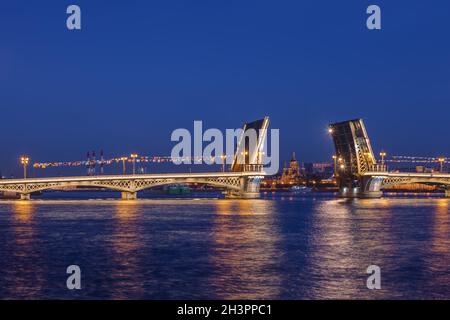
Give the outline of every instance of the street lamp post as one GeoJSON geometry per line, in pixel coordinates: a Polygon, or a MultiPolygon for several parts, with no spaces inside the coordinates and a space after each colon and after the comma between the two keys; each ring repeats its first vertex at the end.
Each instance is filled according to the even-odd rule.
{"type": "Polygon", "coordinates": [[[247,159],[248,151],[245,151],[241,153],[243,155],[244,159],[244,171],[248,171],[246,169],[247,163],[247,159]]]}
{"type": "Polygon", "coordinates": [[[27,166],[29,162],[29,158],[25,156],[22,156],[21,159],[21,164],[23,165],[24,175],[24,179],[28,178],[27,177],[27,166]]]}
{"type": "Polygon", "coordinates": [[[225,168],[226,156],[224,152],[221,156],[222,164],[222,172],[225,172],[225,168]]]}
{"type": "Polygon", "coordinates": [[[337,157],[338,156],[334,155],[331,157],[333,158],[334,168],[334,175],[336,178],[337,170],[337,157]]]}
{"type": "Polygon", "coordinates": [[[123,175],[126,175],[126,162],[128,159],[127,157],[123,157],[119,159],[123,162],[122,163],[123,175]]]}
{"type": "Polygon", "coordinates": [[[263,162],[263,158],[265,154],[265,152],[263,151],[259,151],[258,154],[258,160],[257,162],[258,166],[257,170],[261,170],[262,172],[263,162]]]}
{"type": "Polygon", "coordinates": [[[130,156],[132,160],[133,170],[133,175],[135,175],[136,171],[136,158],[139,156],[135,153],[131,154],[130,156]]]}
{"type": "Polygon", "coordinates": [[[382,151],[383,152],[380,152],[381,160],[381,164],[384,168],[385,160],[386,152],[382,151]]]}
{"type": "Polygon", "coordinates": [[[443,166],[445,159],[446,158],[441,157],[437,160],[440,162],[440,173],[443,173],[443,166]]]}

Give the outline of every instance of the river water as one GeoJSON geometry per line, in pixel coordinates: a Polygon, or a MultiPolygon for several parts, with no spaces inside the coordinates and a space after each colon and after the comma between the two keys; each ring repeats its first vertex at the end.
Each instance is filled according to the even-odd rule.
{"type": "Polygon", "coordinates": [[[30,201],[0,200],[0,298],[5,299],[251,299],[334,299],[338,298],[377,299],[450,299],[450,200],[437,198],[390,198],[363,200],[346,200],[327,195],[264,194],[261,200],[237,200],[215,199],[219,194],[209,194],[207,198],[118,200],[101,193],[102,199],[95,200],[96,194],[87,193],[70,195],[50,193],[30,201]],[[81,269],[81,290],[68,290],[66,286],[66,267],[77,264],[81,269]],[[381,269],[381,290],[369,290],[366,285],[368,265],[378,265],[381,269]]]}

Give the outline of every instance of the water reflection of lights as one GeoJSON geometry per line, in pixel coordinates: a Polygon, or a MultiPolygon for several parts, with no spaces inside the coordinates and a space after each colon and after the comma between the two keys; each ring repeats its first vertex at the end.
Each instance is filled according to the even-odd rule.
{"type": "Polygon", "coordinates": [[[29,221],[32,219],[32,215],[35,208],[33,201],[13,201],[12,206],[12,211],[14,218],[15,218],[21,221],[29,221]]]}
{"type": "Polygon", "coordinates": [[[434,252],[446,254],[450,246],[450,224],[449,205],[450,199],[438,199],[437,201],[436,210],[434,218],[434,227],[433,244],[432,248],[434,252]]]}
{"type": "Polygon", "coordinates": [[[266,299],[278,297],[280,289],[282,275],[273,271],[279,262],[280,256],[276,247],[280,237],[278,227],[274,218],[275,209],[271,201],[260,200],[256,201],[236,200],[238,201],[225,200],[217,202],[217,212],[213,224],[213,246],[211,253],[210,260],[214,267],[214,272],[210,280],[215,296],[221,299],[266,299]]]}
{"type": "Polygon", "coordinates": [[[91,260],[97,271],[98,286],[95,290],[102,291],[107,298],[122,298],[171,297],[240,299],[313,298],[405,298],[405,294],[421,298],[448,298],[450,283],[448,264],[450,260],[450,199],[407,199],[399,198],[367,199],[330,199],[298,197],[283,200],[192,200],[68,201],[56,201],[2,202],[0,216],[6,231],[3,235],[5,253],[0,256],[0,263],[5,267],[2,274],[3,292],[9,298],[31,298],[48,297],[48,288],[54,285],[54,267],[63,265],[66,261],[62,253],[70,250],[91,260]],[[366,269],[371,263],[382,267],[382,290],[375,292],[365,288],[366,269]],[[65,239],[84,239],[80,245],[65,239]]]}
{"type": "Polygon", "coordinates": [[[233,204],[236,202],[232,200],[220,200],[222,201],[217,201],[216,208],[216,210],[217,214],[222,215],[229,215],[233,214],[232,210],[233,208],[233,204]]]}
{"type": "Polygon", "coordinates": [[[136,219],[136,216],[141,206],[138,200],[123,200],[119,201],[114,202],[116,210],[116,216],[119,221],[129,220],[132,219],[136,219]]]}
{"type": "Polygon", "coordinates": [[[142,296],[144,290],[143,285],[144,279],[141,278],[143,274],[141,259],[142,247],[144,241],[140,238],[143,236],[139,224],[142,212],[142,206],[138,200],[130,200],[126,201],[115,201],[115,220],[110,240],[112,244],[111,246],[113,265],[111,275],[114,280],[114,285],[111,289],[111,294],[114,299],[123,299],[133,297],[138,298],[142,296]]]}
{"type": "Polygon", "coordinates": [[[46,266],[38,265],[38,261],[41,253],[36,239],[37,227],[33,218],[36,213],[36,206],[33,201],[13,201],[11,206],[12,222],[12,227],[14,239],[14,244],[9,248],[13,253],[9,256],[8,263],[15,268],[2,271],[2,277],[9,279],[14,283],[8,286],[10,289],[9,296],[19,298],[29,298],[38,297],[45,286],[45,282],[44,275],[46,266]],[[36,267],[31,274],[26,266],[35,265],[36,267]]]}
{"type": "MultiPolygon", "coordinates": [[[[433,228],[431,232],[432,237],[431,242],[429,258],[425,262],[425,267],[434,277],[425,278],[426,286],[436,289],[440,292],[450,292],[450,275],[449,271],[450,251],[450,214],[449,210],[450,204],[450,199],[444,199],[437,199],[433,201],[435,209],[433,220],[433,228]]],[[[444,294],[438,298],[442,299],[448,299],[448,295],[444,294]]]]}
{"type": "Polygon", "coordinates": [[[311,252],[311,257],[307,261],[306,269],[310,276],[306,281],[312,281],[307,286],[312,286],[311,298],[335,298],[342,299],[358,296],[363,297],[360,293],[365,285],[365,269],[371,264],[382,263],[383,257],[372,254],[375,249],[390,242],[390,238],[388,234],[388,228],[383,227],[389,216],[380,211],[377,216],[373,215],[373,208],[381,208],[390,206],[386,201],[379,199],[376,204],[365,200],[330,200],[317,203],[314,213],[311,229],[312,229],[308,252],[311,252]]]}

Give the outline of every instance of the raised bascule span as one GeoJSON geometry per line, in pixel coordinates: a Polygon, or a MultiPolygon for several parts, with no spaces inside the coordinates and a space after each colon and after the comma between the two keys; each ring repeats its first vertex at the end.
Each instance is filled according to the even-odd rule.
{"type": "Polygon", "coordinates": [[[371,145],[364,123],[362,119],[356,119],[352,120],[330,124],[329,129],[332,136],[336,152],[335,176],[340,190],[341,197],[358,198],[378,198],[382,196],[382,189],[389,187],[403,184],[418,183],[433,185],[437,185],[445,191],[446,197],[450,197],[450,174],[446,173],[425,173],[403,172],[389,172],[387,166],[383,163],[378,162],[374,155],[371,145]]]}
{"type": "MultiPolygon", "coordinates": [[[[157,174],[144,174],[122,175],[57,177],[24,179],[0,179],[0,191],[19,194],[21,200],[29,200],[33,192],[70,187],[88,186],[104,188],[121,192],[122,198],[130,200],[137,198],[137,192],[146,189],[159,186],[184,183],[196,183],[205,184],[224,189],[228,198],[241,198],[246,199],[259,198],[259,191],[260,183],[266,174],[261,161],[261,157],[257,156],[264,144],[265,134],[258,136],[257,148],[249,148],[245,139],[240,139],[235,153],[242,153],[246,156],[243,164],[238,165],[239,155],[234,157],[230,172],[179,173],[157,174]]],[[[243,136],[247,127],[259,130],[268,130],[269,117],[244,125],[243,136]]]]}

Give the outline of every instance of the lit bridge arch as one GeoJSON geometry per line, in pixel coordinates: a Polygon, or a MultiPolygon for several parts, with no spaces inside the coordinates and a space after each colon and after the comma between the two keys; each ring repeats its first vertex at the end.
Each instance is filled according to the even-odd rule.
{"type": "Polygon", "coordinates": [[[122,192],[122,198],[127,199],[135,199],[139,191],[155,187],[174,184],[191,183],[196,183],[205,184],[216,187],[226,189],[228,197],[255,198],[259,195],[259,184],[265,175],[264,171],[259,171],[235,172],[226,172],[167,174],[129,175],[95,176],[64,177],[29,179],[15,179],[0,180],[0,191],[7,192],[14,192],[20,194],[22,199],[29,199],[31,193],[40,191],[70,187],[78,187],[83,186],[96,187],[114,190],[122,192]]]}
{"type": "Polygon", "coordinates": [[[364,173],[363,180],[363,185],[362,187],[363,193],[370,195],[371,194],[375,195],[379,194],[381,195],[382,190],[394,186],[405,184],[411,184],[415,183],[438,186],[444,189],[447,197],[450,197],[450,174],[440,173],[412,173],[390,172],[369,172],[364,173]]]}

